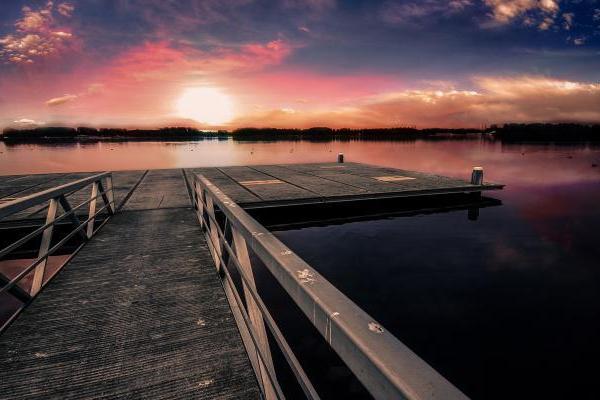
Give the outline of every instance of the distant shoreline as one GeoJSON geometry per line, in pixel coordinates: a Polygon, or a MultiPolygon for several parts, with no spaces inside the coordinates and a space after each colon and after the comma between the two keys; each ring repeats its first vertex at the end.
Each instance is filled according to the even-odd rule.
{"type": "Polygon", "coordinates": [[[600,142],[600,124],[549,124],[533,123],[531,124],[505,124],[501,126],[493,126],[487,129],[475,129],[463,128],[455,129],[437,128],[419,129],[406,127],[365,129],[333,129],[325,127],[302,129],[252,128],[243,128],[230,131],[203,131],[195,128],[179,127],[169,127],[157,129],[140,129],[96,128],[81,127],[77,128],[63,127],[41,127],[29,129],[6,128],[0,136],[0,140],[8,144],[31,143],[97,142],[104,141],[152,141],[171,140],[184,141],[210,139],[262,140],[377,140],[454,139],[480,137],[510,141],[600,142]]]}

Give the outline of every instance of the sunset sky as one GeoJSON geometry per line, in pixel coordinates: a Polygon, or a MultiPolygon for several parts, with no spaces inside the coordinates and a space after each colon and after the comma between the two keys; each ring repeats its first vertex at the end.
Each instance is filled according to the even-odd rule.
{"type": "Polygon", "coordinates": [[[550,121],[600,122],[600,0],[437,0],[403,1],[281,0],[110,0],[32,1],[0,0],[0,126],[67,125],[149,127],[178,124],[207,128],[266,127],[377,127],[402,126],[477,127],[488,123],[550,121]]]}

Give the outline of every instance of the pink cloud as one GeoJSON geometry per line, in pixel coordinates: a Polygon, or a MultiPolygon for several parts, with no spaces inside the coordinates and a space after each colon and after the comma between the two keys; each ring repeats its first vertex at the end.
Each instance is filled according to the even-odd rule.
{"type": "MultiPolygon", "coordinates": [[[[250,43],[237,47],[218,47],[211,51],[201,51],[183,44],[174,44],[167,41],[147,42],[129,49],[116,56],[107,64],[95,67],[87,63],[66,75],[52,74],[52,79],[46,79],[50,73],[39,71],[25,87],[38,87],[35,91],[26,91],[19,85],[13,85],[14,80],[0,78],[0,84],[12,87],[8,91],[15,93],[14,100],[10,105],[4,106],[3,114],[19,109],[33,109],[34,113],[26,114],[39,119],[45,119],[43,114],[64,120],[84,119],[139,120],[151,115],[160,118],[169,117],[173,112],[173,106],[177,97],[186,87],[224,82],[226,77],[242,74],[255,74],[267,67],[281,63],[292,51],[293,47],[282,38],[264,43],[250,43]],[[44,104],[51,107],[39,109],[44,104]]],[[[22,85],[28,77],[21,75],[19,79],[22,85]]]]}
{"type": "MultiPolygon", "coordinates": [[[[66,27],[60,27],[55,17],[55,8],[53,1],[48,1],[45,6],[35,10],[29,7],[22,7],[23,16],[14,23],[15,32],[0,38],[0,59],[6,63],[19,64],[32,64],[47,57],[59,55],[71,49],[74,44],[74,36],[66,27]]],[[[65,12],[68,10],[73,11],[74,7],[66,3],[60,3],[56,9],[63,17],[68,17],[72,14],[65,12]]]]}
{"type": "Polygon", "coordinates": [[[226,82],[237,88],[237,92],[248,99],[249,103],[281,106],[296,102],[309,107],[331,105],[337,105],[354,102],[359,98],[395,89],[399,86],[398,79],[389,76],[369,74],[339,75],[327,74],[297,69],[279,72],[259,73],[254,75],[249,79],[245,77],[241,79],[234,77],[228,78],[226,82]]]}
{"type": "Polygon", "coordinates": [[[321,107],[314,109],[289,111],[282,108],[257,112],[240,117],[233,125],[242,126],[306,127],[320,125],[335,127],[379,127],[402,126],[435,127],[476,127],[485,124],[512,122],[537,122],[541,121],[556,122],[568,121],[579,122],[600,122],[600,84],[566,81],[542,77],[482,77],[475,80],[477,90],[404,90],[355,99],[353,104],[335,107],[321,107]]]}

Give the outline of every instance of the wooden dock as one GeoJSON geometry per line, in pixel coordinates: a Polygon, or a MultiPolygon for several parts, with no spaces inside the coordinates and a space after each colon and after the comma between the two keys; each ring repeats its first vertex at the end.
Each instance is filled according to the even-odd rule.
{"type": "Polygon", "coordinates": [[[303,164],[225,167],[219,168],[198,168],[185,170],[188,175],[202,174],[238,204],[247,209],[270,207],[278,207],[286,205],[303,205],[366,200],[400,198],[461,193],[481,192],[487,190],[501,189],[503,185],[488,183],[481,185],[473,185],[467,181],[436,175],[355,163],[320,163],[318,164],[303,164]]]}
{"type": "MultiPolygon", "coordinates": [[[[215,253],[211,254],[192,205],[194,175],[202,174],[230,199],[246,209],[478,192],[502,188],[494,184],[475,185],[466,181],[415,172],[350,163],[340,164],[315,164],[255,166],[112,172],[116,213],[98,233],[92,237],[0,336],[0,398],[13,399],[117,398],[248,399],[260,398],[265,384],[255,377],[256,360],[249,359],[229,302],[215,267],[215,253]]],[[[0,205],[78,179],[91,176],[95,173],[73,173],[0,177],[0,205]]],[[[12,215],[2,221],[9,230],[13,223],[44,218],[46,207],[40,205],[12,215]]],[[[67,197],[73,205],[85,200],[87,194],[77,192],[67,197]]]]}

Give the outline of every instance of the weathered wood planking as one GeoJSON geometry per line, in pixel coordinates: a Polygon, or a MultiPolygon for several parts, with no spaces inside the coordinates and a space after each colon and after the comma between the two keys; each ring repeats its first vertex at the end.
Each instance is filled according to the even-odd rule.
{"type": "MultiPolygon", "coordinates": [[[[108,398],[197,399],[260,399],[259,389],[202,233],[192,209],[179,208],[118,213],[71,261],[0,338],[0,398],[15,399],[81,398],[90,399],[108,398]]],[[[186,190],[181,179],[178,186],[186,190]]]]}
{"type": "Polygon", "coordinates": [[[319,163],[313,164],[268,165],[194,169],[187,170],[188,176],[197,173],[203,174],[237,203],[247,207],[275,206],[279,205],[343,201],[389,197],[397,197],[480,191],[498,189],[503,185],[488,184],[477,186],[463,180],[425,173],[353,163],[319,163]]]}
{"type": "Polygon", "coordinates": [[[316,194],[304,188],[296,186],[286,182],[278,184],[260,184],[244,185],[243,182],[269,181],[274,178],[257,170],[249,167],[242,166],[240,167],[230,167],[218,168],[224,173],[251,192],[264,201],[273,201],[308,198],[316,197],[316,194]]]}
{"type": "Polygon", "coordinates": [[[360,194],[366,193],[365,189],[360,188],[340,182],[313,175],[306,174],[283,166],[274,165],[272,166],[257,166],[253,168],[259,171],[299,187],[304,188],[321,197],[360,194]]]}
{"type": "Polygon", "coordinates": [[[125,210],[138,210],[167,208],[190,207],[191,205],[183,174],[183,170],[179,169],[167,169],[163,170],[150,170],[144,178],[124,207],[125,210]]]}
{"type": "Polygon", "coordinates": [[[201,174],[205,176],[229,197],[234,198],[241,204],[243,203],[260,202],[260,198],[246,188],[240,185],[234,180],[225,174],[217,168],[194,168],[186,170],[188,181],[191,185],[193,181],[193,176],[196,174],[201,174]]]}
{"type": "Polygon", "coordinates": [[[430,174],[421,173],[413,171],[379,167],[354,163],[345,163],[343,164],[321,164],[287,165],[284,167],[305,173],[341,182],[361,188],[372,194],[393,192],[435,189],[446,189],[463,187],[467,188],[474,187],[470,183],[457,179],[430,174]],[[387,181],[378,180],[379,177],[390,177],[392,176],[416,178],[411,180],[387,181]]]}

